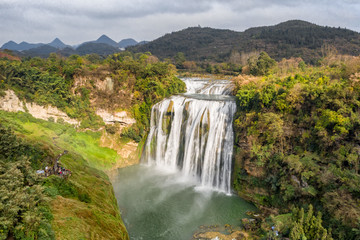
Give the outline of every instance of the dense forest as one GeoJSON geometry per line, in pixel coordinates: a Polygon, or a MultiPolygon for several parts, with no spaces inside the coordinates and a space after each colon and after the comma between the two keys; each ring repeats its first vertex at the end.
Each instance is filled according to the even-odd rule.
{"type": "Polygon", "coordinates": [[[323,27],[303,21],[296,20],[292,20],[274,26],[251,28],[243,32],[238,32],[227,30],[222,30],[203,27],[192,27],[166,35],[144,45],[138,45],[127,49],[136,52],[142,52],[149,51],[161,58],[173,58],[180,52],[184,54],[187,60],[193,61],[216,62],[229,62],[246,64],[247,57],[253,53],[258,53],[265,50],[271,57],[278,61],[283,58],[300,57],[307,63],[315,64],[321,57],[325,56],[327,51],[336,51],[340,54],[347,54],[357,56],[360,52],[360,34],[353,31],[339,28],[323,27]]]}
{"type": "Polygon", "coordinates": [[[48,161],[48,153],[38,146],[29,144],[17,138],[11,130],[0,124],[0,197],[0,239],[8,239],[8,235],[20,239],[54,239],[54,233],[51,226],[52,215],[40,180],[34,170],[43,162],[48,161]]]}

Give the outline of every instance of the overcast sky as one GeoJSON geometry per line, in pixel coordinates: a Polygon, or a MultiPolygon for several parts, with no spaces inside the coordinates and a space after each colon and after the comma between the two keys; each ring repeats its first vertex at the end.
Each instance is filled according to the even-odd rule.
{"type": "Polygon", "coordinates": [[[51,42],[56,36],[67,44],[77,44],[85,41],[97,39],[100,35],[105,34],[116,41],[126,38],[133,38],[138,41],[155,39],[165,34],[192,26],[210,27],[243,31],[250,27],[272,25],[292,19],[300,19],[321,25],[347,28],[360,32],[360,0],[175,0],[48,0],[0,0],[0,46],[11,39],[18,43],[22,41],[33,42],[51,42]]]}

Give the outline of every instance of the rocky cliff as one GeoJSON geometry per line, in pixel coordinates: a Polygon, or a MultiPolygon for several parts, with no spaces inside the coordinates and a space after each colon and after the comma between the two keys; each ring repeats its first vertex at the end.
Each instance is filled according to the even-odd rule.
{"type": "Polygon", "coordinates": [[[66,122],[73,125],[78,126],[80,122],[75,119],[70,118],[67,114],[61,111],[57,108],[49,105],[47,106],[41,106],[35,103],[26,102],[19,99],[13,90],[6,90],[4,96],[0,100],[0,109],[6,111],[12,112],[16,112],[21,111],[30,113],[34,117],[39,119],[48,120],[52,119],[55,121],[59,121],[59,119],[63,119],[65,123],[66,122]]]}

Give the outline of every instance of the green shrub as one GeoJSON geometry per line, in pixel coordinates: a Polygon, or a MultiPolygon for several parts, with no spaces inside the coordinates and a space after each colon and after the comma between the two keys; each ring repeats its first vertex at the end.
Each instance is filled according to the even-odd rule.
{"type": "Polygon", "coordinates": [[[78,198],[81,202],[89,203],[91,202],[91,198],[90,198],[89,194],[85,193],[79,193],[78,198]]]}
{"type": "Polygon", "coordinates": [[[272,68],[276,65],[276,61],[274,59],[270,58],[268,54],[265,52],[261,52],[258,58],[254,60],[252,60],[250,59],[248,63],[250,68],[250,73],[255,76],[266,75],[268,75],[270,72],[271,68],[272,68]]]}
{"type": "Polygon", "coordinates": [[[111,134],[115,134],[117,131],[118,130],[116,126],[114,125],[106,125],[105,128],[106,132],[110,133],[111,134]]]}
{"type": "Polygon", "coordinates": [[[54,194],[60,195],[64,197],[75,197],[79,196],[77,188],[72,182],[68,180],[55,175],[50,176],[43,180],[44,181],[43,185],[48,189],[49,188],[48,192],[53,195],[54,194]]]}

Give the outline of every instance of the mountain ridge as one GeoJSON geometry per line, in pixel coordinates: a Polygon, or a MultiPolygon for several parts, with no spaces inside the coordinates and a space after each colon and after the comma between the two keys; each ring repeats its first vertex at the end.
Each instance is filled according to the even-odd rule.
{"type": "Polygon", "coordinates": [[[71,48],[76,49],[82,45],[84,44],[91,43],[97,43],[106,44],[113,47],[118,48],[125,48],[129,46],[133,46],[140,43],[147,42],[145,41],[138,42],[132,38],[127,38],[123,39],[118,42],[115,41],[106,35],[104,34],[97,39],[92,41],[86,41],[79,44],[73,46],[66,44],[57,37],[51,42],[49,43],[30,43],[23,41],[20,43],[16,43],[15,41],[11,40],[3,44],[0,48],[1,49],[6,49],[14,51],[20,51],[18,52],[26,51],[40,47],[46,45],[57,48],[57,49],[61,50],[67,48],[71,48]]]}
{"type": "Polygon", "coordinates": [[[117,42],[103,34],[97,40],[85,42],[74,47],[67,46],[56,37],[53,42],[46,44],[41,43],[35,44],[24,42],[18,44],[13,41],[9,41],[0,48],[14,50],[20,56],[46,56],[45,52],[52,50],[42,45],[49,45],[56,48],[58,53],[67,56],[70,54],[79,54],[76,50],[80,47],[82,54],[87,54],[96,53],[102,55],[119,51],[126,49],[133,52],[150,52],[161,59],[170,58],[174,58],[176,54],[180,52],[184,53],[186,60],[194,61],[215,62],[231,62],[239,64],[244,64],[244,60],[255,53],[263,51],[267,52],[273,59],[280,60],[283,58],[300,57],[308,63],[316,64],[318,60],[325,56],[327,52],[333,52],[355,56],[360,54],[360,33],[347,29],[316,25],[316,24],[301,20],[289,20],[275,25],[254,27],[241,32],[225,29],[216,29],[208,27],[189,27],[176,32],[168,33],[150,42],[144,41],[138,42],[130,38],[117,42]]]}
{"type": "Polygon", "coordinates": [[[45,44],[41,43],[30,43],[23,41],[22,42],[18,44],[15,42],[11,40],[1,46],[1,49],[6,49],[18,51],[22,51],[27,50],[38,47],[45,44]]]}
{"type": "Polygon", "coordinates": [[[215,29],[207,27],[191,27],[175,32],[169,33],[146,44],[128,48],[132,52],[145,52],[149,51],[161,59],[172,58],[179,52],[183,52],[187,60],[198,61],[219,62],[230,61],[232,54],[244,55],[248,55],[254,52],[266,51],[269,55],[277,60],[281,60],[282,58],[301,57],[307,62],[314,63],[324,55],[324,51],[335,51],[341,54],[356,55],[360,55],[360,33],[347,29],[323,26],[300,20],[291,20],[274,25],[250,28],[242,32],[223,29],[215,29]]]}

